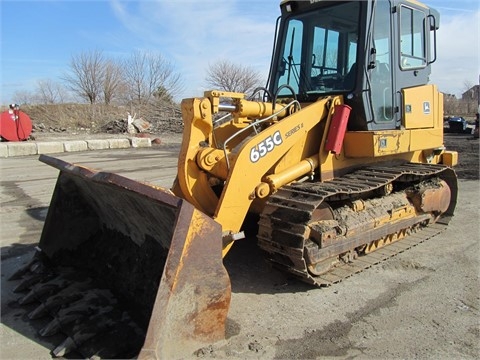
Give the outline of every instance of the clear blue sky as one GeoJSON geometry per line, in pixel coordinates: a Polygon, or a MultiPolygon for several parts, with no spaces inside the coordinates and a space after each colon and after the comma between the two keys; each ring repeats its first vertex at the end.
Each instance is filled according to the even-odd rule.
{"type": "MultiPolygon", "coordinates": [[[[49,79],[58,82],[67,70],[71,55],[91,50],[101,50],[105,55],[120,58],[127,56],[134,50],[159,52],[173,63],[185,82],[185,91],[182,97],[200,96],[204,89],[206,68],[211,64],[221,59],[228,59],[236,63],[249,65],[266,76],[270,59],[275,22],[279,12],[279,0],[156,0],[140,1],[110,0],[58,1],[54,0],[32,1],[0,0],[1,24],[1,75],[0,104],[15,102],[14,95],[17,91],[34,91],[37,81],[49,79]]],[[[441,20],[438,41],[439,58],[433,69],[431,81],[438,84],[441,91],[459,95],[465,88],[465,83],[477,84],[480,71],[479,57],[480,47],[480,9],[478,0],[427,0],[426,4],[440,10],[441,20]]]]}

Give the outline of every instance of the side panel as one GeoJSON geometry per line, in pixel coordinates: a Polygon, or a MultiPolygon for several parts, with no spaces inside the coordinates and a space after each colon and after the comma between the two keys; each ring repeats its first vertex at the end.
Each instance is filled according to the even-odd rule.
{"type": "Polygon", "coordinates": [[[436,96],[437,92],[435,85],[423,85],[425,86],[403,89],[402,92],[404,101],[403,102],[404,115],[402,123],[403,127],[406,129],[433,128],[436,124],[435,119],[442,116],[438,112],[439,110],[437,105],[438,97],[436,96]]]}
{"type": "Polygon", "coordinates": [[[369,158],[388,155],[409,152],[410,136],[409,132],[403,131],[367,131],[365,132],[347,132],[344,143],[345,155],[348,158],[358,158],[365,157],[369,158]]]}
{"type": "Polygon", "coordinates": [[[347,132],[345,136],[344,144],[345,154],[346,158],[378,157],[403,153],[414,151],[440,148],[443,144],[443,95],[438,92],[435,85],[426,85],[402,90],[403,104],[402,104],[404,115],[402,122],[403,130],[347,132]]]}
{"type": "Polygon", "coordinates": [[[406,153],[414,151],[440,148],[443,144],[443,132],[441,128],[435,129],[424,129],[404,130],[382,131],[347,132],[345,137],[344,144],[345,156],[348,158],[369,158],[406,153]]]}

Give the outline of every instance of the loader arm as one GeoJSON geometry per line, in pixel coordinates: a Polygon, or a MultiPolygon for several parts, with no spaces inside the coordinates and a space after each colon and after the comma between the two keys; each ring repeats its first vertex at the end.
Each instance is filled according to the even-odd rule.
{"type": "MultiPolygon", "coordinates": [[[[182,107],[185,127],[184,138],[180,153],[178,174],[173,190],[176,195],[185,199],[215,219],[222,227],[224,241],[223,255],[227,253],[247,214],[254,200],[266,198],[280,187],[314,171],[318,164],[319,145],[322,140],[322,133],[318,134],[314,151],[292,165],[278,171],[275,165],[288,156],[290,150],[297,144],[305,141],[306,135],[318,124],[329,119],[333,105],[342,103],[341,97],[325,97],[279,120],[273,121],[260,131],[255,131],[253,123],[250,130],[236,119],[244,114],[235,113],[230,124],[239,124],[220,139],[216,137],[214,142],[212,115],[216,99],[212,100],[208,98],[183,100],[182,107]],[[252,133],[240,144],[239,149],[218,150],[213,142],[223,143],[237,132],[248,132],[252,133]],[[212,188],[211,184],[219,181],[218,176],[227,175],[222,179],[223,187],[221,194],[217,196],[212,188]]],[[[297,152],[292,156],[299,156],[297,152]]]]}

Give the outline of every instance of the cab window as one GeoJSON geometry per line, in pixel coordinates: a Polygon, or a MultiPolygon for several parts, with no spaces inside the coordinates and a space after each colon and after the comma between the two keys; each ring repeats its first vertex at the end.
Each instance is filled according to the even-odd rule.
{"type": "Polygon", "coordinates": [[[427,64],[426,37],[426,16],[423,11],[402,5],[400,9],[400,65],[402,70],[426,67],[427,64]]]}
{"type": "Polygon", "coordinates": [[[321,7],[314,5],[307,11],[292,14],[287,20],[281,42],[282,55],[277,71],[276,88],[281,88],[279,96],[291,96],[291,89],[302,99],[316,99],[319,94],[334,93],[344,93],[354,89],[356,78],[357,46],[358,39],[360,6],[359,2],[337,3],[327,7],[321,7]],[[311,8],[317,7],[316,11],[311,8]]]}

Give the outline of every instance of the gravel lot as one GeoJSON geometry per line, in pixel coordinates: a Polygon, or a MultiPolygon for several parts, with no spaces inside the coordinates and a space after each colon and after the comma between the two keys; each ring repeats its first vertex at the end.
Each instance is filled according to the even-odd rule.
{"type": "MultiPolygon", "coordinates": [[[[476,359],[480,357],[480,293],[479,194],[479,141],[468,135],[446,134],[445,141],[447,148],[459,151],[460,161],[457,171],[459,178],[459,196],[456,215],[445,232],[405,252],[331,287],[319,289],[310,287],[270,268],[263,260],[254,240],[238,242],[225,259],[225,264],[231,277],[233,293],[227,328],[227,340],[199,350],[194,357],[206,358],[279,359],[352,358],[367,359],[399,359],[410,358],[433,359],[476,359]]],[[[49,193],[53,187],[55,172],[44,166],[34,167],[35,158],[25,157],[25,166],[12,166],[14,159],[1,159],[2,180],[1,193],[2,255],[1,348],[0,359],[48,359],[55,339],[41,339],[35,332],[36,327],[24,321],[25,309],[18,306],[11,291],[13,284],[5,280],[17,266],[28,259],[43,223],[49,193]],[[38,184],[29,180],[33,175],[48,179],[38,184]],[[10,232],[8,226],[15,222],[19,228],[18,233],[10,232]]],[[[117,153],[88,154],[64,154],[64,158],[105,167],[116,167],[135,179],[161,182],[173,177],[178,135],[162,139],[164,144],[150,149],[131,149],[117,153]],[[164,170],[162,181],[152,174],[163,166],[154,159],[160,159],[169,170],[164,170]],[[148,170],[152,173],[136,171],[136,167],[148,170]]]]}

